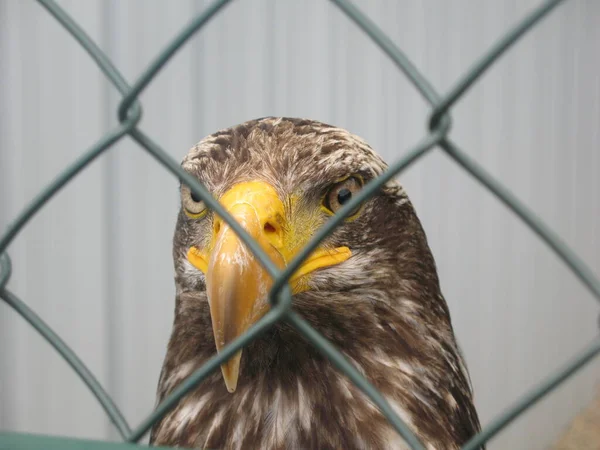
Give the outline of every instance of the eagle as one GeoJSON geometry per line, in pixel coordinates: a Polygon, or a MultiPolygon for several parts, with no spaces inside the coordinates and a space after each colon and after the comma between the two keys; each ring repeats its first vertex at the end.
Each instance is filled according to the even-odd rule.
{"type": "MultiPolygon", "coordinates": [[[[340,350],[345,356],[379,391],[427,449],[457,449],[480,430],[470,377],[454,333],[448,307],[442,294],[435,264],[425,233],[404,188],[393,179],[355,209],[302,264],[289,281],[293,309],[340,350]]],[[[281,321],[234,356],[180,400],[151,430],[150,444],[188,448],[257,449],[403,449],[408,447],[372,402],[291,325],[281,321]]],[[[364,140],[346,130],[314,120],[268,116],[223,129],[199,141],[183,159],[182,168],[202,184],[263,249],[276,266],[283,269],[326,221],[373,179],[385,172],[387,164],[364,140]]],[[[256,322],[269,310],[268,291],[274,282],[233,230],[182,182],[180,186],[181,203],[173,239],[176,297],[172,330],[158,383],[157,402],[162,400],[199,367],[256,322]]]]}

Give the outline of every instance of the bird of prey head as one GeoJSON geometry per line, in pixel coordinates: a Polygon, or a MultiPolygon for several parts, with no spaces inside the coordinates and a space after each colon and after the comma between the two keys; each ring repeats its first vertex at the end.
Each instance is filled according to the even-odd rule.
{"type": "MultiPolygon", "coordinates": [[[[428,449],[457,449],[480,429],[473,402],[469,377],[455,339],[447,305],[441,293],[435,263],[413,206],[401,186],[392,180],[354,211],[302,265],[290,280],[294,310],[331,341],[382,394],[428,449]]],[[[180,401],[151,431],[152,444],[200,448],[270,449],[399,449],[407,448],[374,404],[293,328],[281,322],[236,355],[180,401]]],[[[181,166],[204,185],[259,244],[277,267],[283,268],[331,216],[366,184],[385,170],[386,164],[362,139],[340,128],[310,120],[270,117],[244,123],[208,136],[191,149],[181,166]]],[[[173,253],[176,275],[176,300],[174,324],[158,386],[159,401],[216,352],[243,333],[269,310],[268,293],[273,281],[234,232],[183,184],[180,209],[175,230],[173,253]]]]}

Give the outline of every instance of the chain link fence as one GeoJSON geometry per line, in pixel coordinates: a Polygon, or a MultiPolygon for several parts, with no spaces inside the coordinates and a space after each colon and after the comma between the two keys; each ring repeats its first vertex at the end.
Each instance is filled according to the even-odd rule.
{"type": "MultiPolygon", "coordinates": [[[[218,0],[213,3],[180,32],[140,76],[133,85],[129,85],[110,60],[70,16],[52,0],[37,1],[78,41],[122,96],[118,111],[119,125],[105,135],[66,169],[25,207],[0,238],[0,297],[38,331],[66,361],[93,393],[127,444],[84,441],[13,433],[0,433],[0,448],[122,449],[134,448],[155,423],[177,404],[179,400],[239,350],[279,321],[285,321],[294,327],[369,397],[413,450],[423,450],[424,446],[392,409],[383,397],[344,357],[339,351],[291,308],[292,298],[287,282],[290,277],[326,236],[362,202],[374,194],[380,187],[428,152],[438,148],[447,153],[454,161],[492,193],[526,224],[541,239],[545,242],[596,298],[600,301],[600,283],[591,271],[573,251],[522,203],[455,144],[448,136],[451,126],[450,109],[498,58],[563,0],[546,0],[513,28],[470,68],[445,95],[440,95],[400,49],[368,18],[347,0],[331,0],[334,4],[386,53],[431,106],[427,135],[391,165],[384,174],[370,182],[317,232],[308,244],[284,270],[277,269],[259,246],[196,179],[191,176],[139,127],[143,113],[137,98],[175,53],[232,0],[218,0]],[[42,206],[74,177],[106,150],[127,135],[134,139],[140,146],[204,201],[206,205],[226,221],[275,280],[270,294],[271,310],[248,331],[226,347],[185,380],[140,424],[132,430],[119,409],[86,366],[53,330],[7,287],[11,274],[11,263],[6,249],[21,230],[42,206]]],[[[600,353],[600,335],[560,370],[549,376],[500,415],[462,447],[465,450],[477,449],[506,427],[516,418],[600,353]]]]}

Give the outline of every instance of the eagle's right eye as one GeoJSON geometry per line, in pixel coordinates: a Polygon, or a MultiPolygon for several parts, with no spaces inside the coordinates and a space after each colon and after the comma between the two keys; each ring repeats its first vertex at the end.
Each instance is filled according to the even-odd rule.
{"type": "MultiPolygon", "coordinates": [[[[351,200],[354,194],[358,193],[362,187],[363,181],[361,177],[355,175],[341,180],[331,186],[325,195],[322,201],[322,205],[327,212],[331,214],[337,212],[345,204],[351,200]]],[[[360,210],[360,205],[349,215],[348,219],[350,219],[357,215],[360,210]]]]}
{"type": "Polygon", "coordinates": [[[200,198],[187,187],[182,188],[182,201],[184,210],[187,216],[194,219],[197,219],[202,217],[206,214],[207,210],[205,203],[200,198]]]}
{"type": "Polygon", "coordinates": [[[201,203],[202,201],[203,200],[192,191],[190,191],[190,195],[192,200],[197,203],[201,203]]]}

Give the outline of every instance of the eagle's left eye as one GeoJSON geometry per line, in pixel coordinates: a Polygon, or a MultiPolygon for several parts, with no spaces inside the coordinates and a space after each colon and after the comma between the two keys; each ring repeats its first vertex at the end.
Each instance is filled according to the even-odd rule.
{"type": "MultiPolygon", "coordinates": [[[[334,213],[343,207],[343,205],[350,201],[355,194],[360,191],[363,185],[363,182],[361,178],[357,176],[351,176],[336,183],[330,187],[323,199],[323,205],[328,213],[334,213]]],[[[355,210],[350,213],[349,217],[355,216],[360,208],[360,204],[355,210]]]]}
{"type": "Polygon", "coordinates": [[[196,219],[201,217],[205,215],[207,211],[206,206],[202,200],[187,187],[182,188],[182,202],[185,212],[188,217],[196,219]]]}

